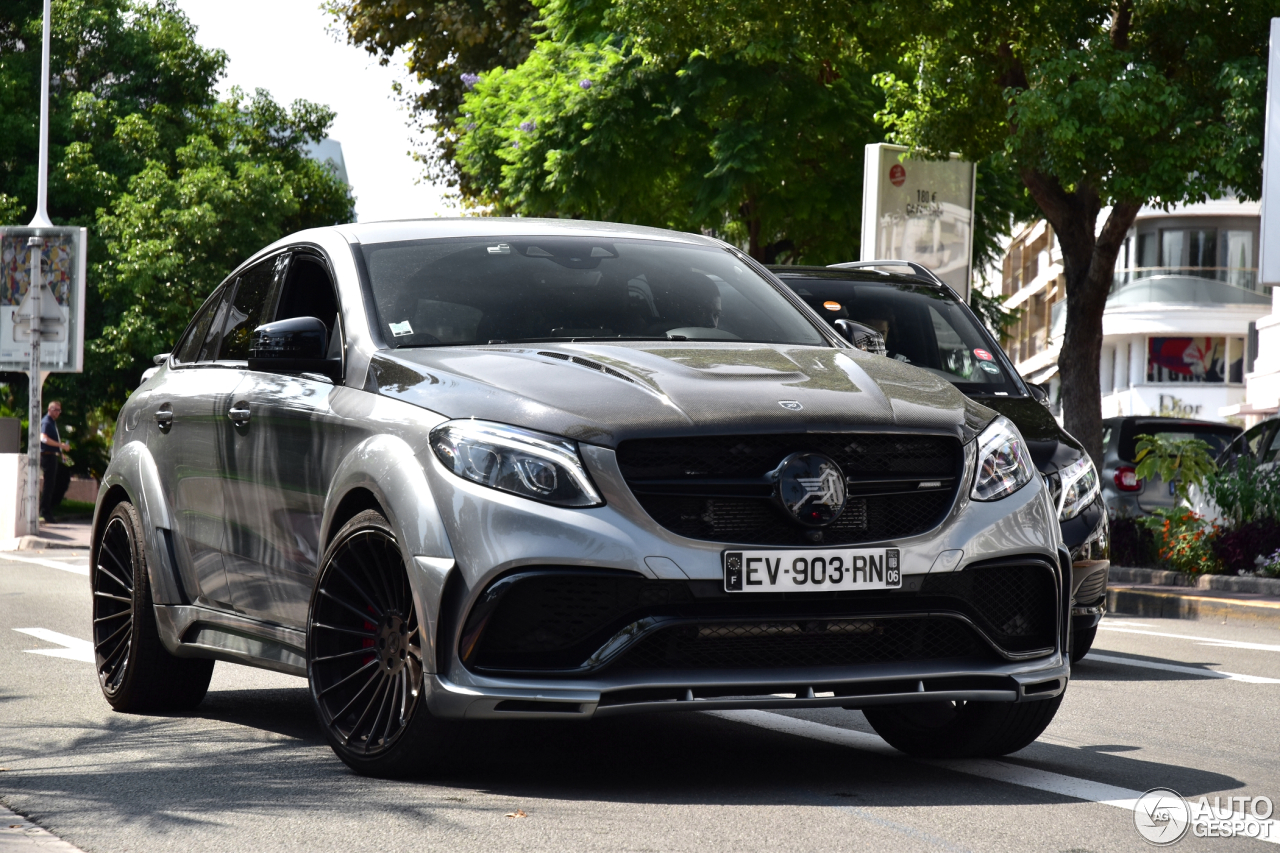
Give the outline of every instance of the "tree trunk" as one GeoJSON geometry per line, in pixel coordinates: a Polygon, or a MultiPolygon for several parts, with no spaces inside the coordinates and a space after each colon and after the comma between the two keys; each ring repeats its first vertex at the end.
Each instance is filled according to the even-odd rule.
{"type": "Polygon", "coordinates": [[[1097,192],[1088,183],[1068,193],[1055,178],[1029,170],[1022,173],[1024,183],[1054,229],[1062,252],[1067,302],[1066,328],[1058,363],[1062,386],[1063,421],[1066,430],[1078,439],[1099,467],[1102,461],[1100,364],[1102,341],[1102,318],[1114,275],[1115,262],[1124,239],[1141,205],[1135,202],[1116,203],[1100,232],[1095,228],[1101,205],[1097,192]]]}

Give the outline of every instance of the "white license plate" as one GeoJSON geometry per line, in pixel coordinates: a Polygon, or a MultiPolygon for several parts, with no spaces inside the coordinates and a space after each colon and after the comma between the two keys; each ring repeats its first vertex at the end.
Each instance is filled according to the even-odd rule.
{"type": "Polygon", "coordinates": [[[900,551],[896,549],[835,549],[831,550],[785,550],[723,551],[724,589],[729,592],[787,592],[890,589],[901,587],[900,551]]]}

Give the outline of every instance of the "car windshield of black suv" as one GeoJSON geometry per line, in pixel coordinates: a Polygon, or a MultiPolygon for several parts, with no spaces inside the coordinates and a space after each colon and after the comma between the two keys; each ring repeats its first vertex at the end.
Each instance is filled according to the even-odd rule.
{"type": "Polygon", "coordinates": [[[382,333],[389,346],[406,347],[600,339],[736,341],[829,346],[816,327],[770,283],[724,249],[658,241],[557,237],[463,238],[364,244],[363,249],[382,333]]]}
{"type": "Polygon", "coordinates": [[[795,292],[829,322],[847,318],[877,330],[884,339],[888,357],[913,365],[945,378],[967,394],[1006,394],[1012,396],[1023,393],[1009,374],[1006,362],[993,350],[993,346],[971,317],[951,295],[936,287],[793,276],[780,273],[795,292]]]}

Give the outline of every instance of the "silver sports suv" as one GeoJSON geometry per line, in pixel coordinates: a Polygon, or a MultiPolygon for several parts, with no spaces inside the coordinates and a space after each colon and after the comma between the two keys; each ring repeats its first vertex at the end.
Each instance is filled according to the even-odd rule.
{"type": "MultiPolygon", "coordinates": [[[[852,346],[794,294],[738,249],[708,237],[599,223],[481,218],[337,226],[297,233],[255,254],[220,285],[122,409],[95,513],[92,575],[96,666],[106,699],[120,711],[193,708],[205,694],[216,659],[306,676],[321,727],[340,758],[361,774],[428,773],[456,753],[462,734],[497,718],[577,719],[650,710],[857,708],[890,744],[919,756],[999,755],[1025,747],[1050,723],[1068,682],[1070,559],[1061,543],[1054,502],[1016,427],[935,374],[852,346]]],[[[876,332],[852,323],[842,331],[865,346],[876,332]]]]}

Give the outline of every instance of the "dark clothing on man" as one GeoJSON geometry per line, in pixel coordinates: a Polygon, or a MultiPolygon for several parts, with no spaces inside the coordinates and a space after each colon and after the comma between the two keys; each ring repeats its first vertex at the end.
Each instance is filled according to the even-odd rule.
{"type": "Polygon", "coordinates": [[[52,522],[54,509],[60,505],[69,483],[69,477],[64,477],[62,469],[67,466],[61,465],[61,442],[55,419],[47,414],[41,419],[41,433],[51,439],[52,444],[41,443],[41,452],[40,459],[43,478],[43,486],[41,490],[40,515],[48,521],[52,522]]]}
{"type": "Polygon", "coordinates": [[[41,451],[42,457],[46,455],[60,456],[61,452],[60,447],[61,443],[56,421],[52,416],[46,414],[42,419],[40,425],[41,433],[52,441],[52,444],[41,443],[41,451]]]}

